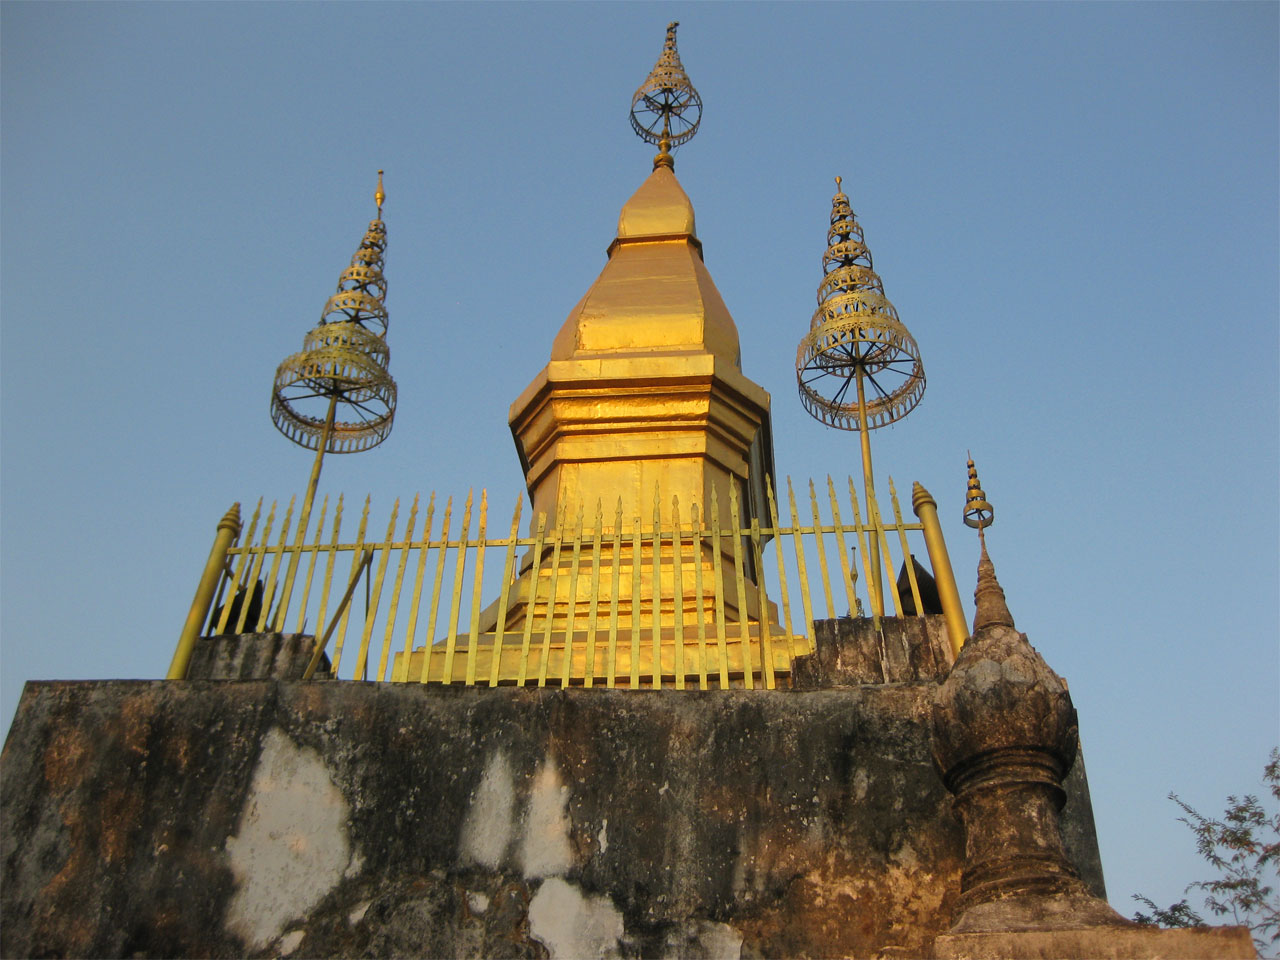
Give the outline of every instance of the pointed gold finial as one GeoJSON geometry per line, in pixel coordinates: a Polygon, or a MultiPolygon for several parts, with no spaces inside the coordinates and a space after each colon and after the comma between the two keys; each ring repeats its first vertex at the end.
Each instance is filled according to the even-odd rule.
{"type": "Polygon", "coordinates": [[[670,151],[671,142],[666,130],[664,130],[664,135],[659,141],[659,152],[654,156],[653,163],[653,170],[661,167],[665,167],[669,170],[674,170],[674,159],[670,151]]]}
{"type": "Polygon", "coordinates": [[[633,96],[630,112],[630,121],[634,131],[645,141],[659,146],[659,152],[654,159],[654,169],[663,166],[673,170],[674,162],[670,151],[694,137],[700,123],[702,105],[699,95],[691,83],[680,60],[676,45],[676,30],[679,24],[674,21],[668,24],[663,50],[651,73],[633,96]]]}
{"type": "Polygon", "coordinates": [[[377,208],[377,219],[382,220],[382,207],[385,201],[386,196],[383,186],[383,175],[384,171],[380,169],[378,172],[378,179],[377,188],[375,194],[375,200],[377,208]]]}
{"type": "Polygon", "coordinates": [[[241,529],[241,506],[239,502],[234,502],[217,526],[218,530],[228,529],[232,531],[233,536],[238,535],[241,529]]]}
{"type": "Polygon", "coordinates": [[[963,520],[966,525],[979,530],[980,539],[984,539],[983,529],[994,522],[994,510],[981,487],[973,459],[970,454],[967,464],[968,474],[968,483],[966,501],[963,513],[963,520]]]}

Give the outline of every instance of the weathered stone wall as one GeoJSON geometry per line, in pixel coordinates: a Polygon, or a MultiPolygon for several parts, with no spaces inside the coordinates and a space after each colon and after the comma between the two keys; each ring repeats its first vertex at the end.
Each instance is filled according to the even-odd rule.
{"type": "MultiPolygon", "coordinates": [[[[950,922],[964,856],[962,831],[931,758],[929,724],[937,678],[855,684],[819,670],[809,675],[807,690],[709,692],[426,688],[326,681],[49,682],[28,684],[0,761],[1,864],[0,951],[6,956],[170,956],[701,957],[926,955],[950,922]]],[[[1101,875],[1083,776],[1068,781],[1067,850],[1090,886],[1100,893],[1101,875]]],[[[858,642],[859,621],[841,621],[832,642],[858,642]]]]}

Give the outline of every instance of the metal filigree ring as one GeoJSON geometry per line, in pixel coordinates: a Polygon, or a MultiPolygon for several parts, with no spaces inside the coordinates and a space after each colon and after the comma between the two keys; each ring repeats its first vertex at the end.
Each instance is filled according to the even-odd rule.
{"type": "Polygon", "coordinates": [[[385,307],[380,299],[360,289],[340,290],[328,299],[322,313],[321,323],[351,323],[358,324],[379,336],[384,335],[388,324],[388,315],[385,307]]]}
{"type": "Polygon", "coordinates": [[[363,288],[380,300],[385,298],[387,287],[386,281],[380,270],[373,266],[362,264],[349,266],[341,275],[338,284],[339,291],[363,288]]]}
{"type": "Polygon", "coordinates": [[[873,324],[879,317],[889,322],[900,323],[895,307],[880,290],[865,288],[845,291],[837,294],[820,304],[811,319],[810,330],[829,323],[839,323],[851,317],[873,324]]]}
{"type": "Polygon", "coordinates": [[[905,327],[892,315],[867,312],[849,313],[842,316],[826,311],[826,305],[815,314],[813,327],[798,347],[796,366],[802,405],[813,417],[830,426],[855,432],[862,428],[854,385],[860,373],[872,394],[866,398],[866,429],[877,429],[903,418],[919,403],[925,388],[925,378],[917,345],[905,327]]]}
{"type": "Polygon", "coordinates": [[[654,82],[652,78],[634,94],[629,118],[634,131],[643,139],[657,146],[662,139],[664,128],[668,130],[668,139],[671,147],[679,146],[694,136],[700,124],[702,105],[698,92],[686,81],[683,87],[650,86],[654,82]]]}
{"type": "Polygon", "coordinates": [[[872,263],[870,252],[860,234],[851,236],[844,236],[836,235],[829,237],[829,246],[823,257],[824,269],[828,272],[835,267],[849,261],[860,260],[870,267],[872,263]]]}
{"type": "Polygon", "coordinates": [[[839,266],[827,273],[825,278],[818,290],[818,300],[820,304],[837,293],[848,292],[859,290],[873,290],[883,295],[882,280],[868,267],[855,263],[851,263],[843,266],[839,266]]]}
{"type": "Polygon", "coordinates": [[[304,351],[286,358],[277,369],[272,395],[271,418],[279,430],[295,442],[309,449],[319,449],[331,401],[341,411],[343,419],[335,419],[327,452],[342,453],[359,452],[380,444],[390,432],[396,403],[396,387],[386,368],[390,357],[384,341],[353,324],[326,324],[309,333],[304,351]]]}
{"type": "Polygon", "coordinates": [[[376,365],[385,369],[389,363],[389,349],[384,339],[356,323],[348,322],[330,322],[318,324],[304,339],[303,354],[336,348],[354,350],[368,357],[376,365]]]}

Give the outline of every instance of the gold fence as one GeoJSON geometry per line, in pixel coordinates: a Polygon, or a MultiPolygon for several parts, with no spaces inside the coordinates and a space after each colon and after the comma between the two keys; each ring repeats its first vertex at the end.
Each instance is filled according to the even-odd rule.
{"type": "Polygon", "coordinates": [[[517,499],[506,538],[490,538],[487,491],[476,505],[468,492],[457,528],[452,496],[440,512],[434,492],[422,511],[416,495],[402,523],[397,499],[381,540],[370,538],[370,498],[366,496],[351,538],[344,497],[321,503],[312,535],[295,523],[292,499],[277,529],[277,505],[259,503],[242,529],[237,505],[224,517],[169,674],[170,679],[183,679],[197,634],[310,632],[319,638],[307,677],[329,651],[332,677],[399,682],[674,688],[774,687],[788,676],[795,657],[814,651],[813,621],[847,615],[881,616],[925,609],[907,535],[923,534],[955,650],[964,639],[964,623],[933,500],[918,483],[912,493],[917,522],[904,522],[897,492],[889,480],[892,522],[884,522],[873,498],[865,521],[851,477],[846,501],[851,520],[844,519],[836,486],[828,476],[824,499],[809,481],[807,511],[802,515],[789,477],[784,527],[771,483],[766,483],[768,526],[746,512],[732,487],[724,520],[714,493],[706,514],[655,494],[651,523],[624,517],[620,498],[608,524],[598,503],[593,517],[539,514],[526,536],[520,536],[523,496],[517,499]],[[527,604],[521,624],[508,628],[515,603],[527,604]],[[902,562],[907,589],[899,596],[897,564],[902,562]]]}

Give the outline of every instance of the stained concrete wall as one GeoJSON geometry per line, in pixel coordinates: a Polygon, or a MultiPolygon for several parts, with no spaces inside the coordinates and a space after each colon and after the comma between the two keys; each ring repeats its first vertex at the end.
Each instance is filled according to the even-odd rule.
{"type": "MultiPolygon", "coordinates": [[[[938,663],[893,682],[863,683],[850,671],[811,669],[804,690],[707,692],[429,688],[326,681],[49,682],[28,684],[0,761],[0,865],[0,952],[5,956],[178,956],[704,957],[927,955],[959,892],[963,837],[931,758],[928,731],[938,663]]],[[[1081,874],[1100,892],[1101,875],[1083,776],[1069,782],[1068,843],[1081,874]]],[[[828,627],[829,643],[870,643],[853,620],[828,627]]]]}

